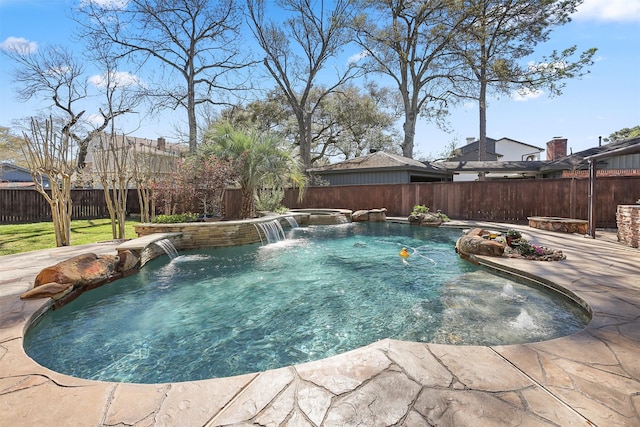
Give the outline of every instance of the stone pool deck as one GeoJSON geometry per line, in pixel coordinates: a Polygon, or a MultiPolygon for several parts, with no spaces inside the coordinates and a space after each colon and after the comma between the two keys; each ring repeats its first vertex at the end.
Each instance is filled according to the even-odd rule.
{"type": "Polygon", "coordinates": [[[62,248],[0,257],[0,426],[218,426],[222,425],[365,426],[640,426],[640,251],[611,241],[606,234],[596,239],[513,226],[539,244],[563,250],[568,259],[558,262],[541,262],[501,258],[489,262],[561,285],[587,303],[593,311],[593,318],[585,330],[570,336],[539,343],[504,346],[452,346],[385,340],[328,359],[244,376],[179,383],[146,385],[89,381],[58,374],[38,365],[23,352],[22,339],[27,320],[42,307],[46,300],[20,301],[19,295],[31,287],[36,274],[44,267],[83,252],[115,254],[115,243],[62,248]]]}

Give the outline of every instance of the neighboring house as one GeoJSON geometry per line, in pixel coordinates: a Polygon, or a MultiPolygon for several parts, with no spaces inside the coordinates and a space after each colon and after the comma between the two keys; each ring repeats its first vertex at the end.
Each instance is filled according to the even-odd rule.
{"type": "MultiPolygon", "coordinates": [[[[468,144],[454,150],[454,156],[448,159],[448,162],[453,162],[459,165],[468,165],[471,161],[474,168],[481,168],[486,174],[485,179],[512,177],[521,178],[537,177],[529,173],[533,165],[520,165],[524,162],[540,161],[540,155],[545,149],[508,138],[504,137],[499,139],[487,138],[484,157],[485,161],[479,164],[479,141],[468,138],[468,144]],[[492,163],[497,161],[510,163],[508,169],[491,167],[492,163]]],[[[468,181],[478,179],[478,174],[463,168],[458,168],[453,181],[468,181]]]]}
{"type": "Polygon", "coordinates": [[[486,161],[482,162],[476,161],[446,161],[433,163],[455,174],[453,180],[457,182],[468,181],[473,181],[478,179],[478,173],[485,173],[485,180],[506,179],[520,179],[545,178],[544,174],[540,169],[547,163],[543,161],[486,161]]]}
{"type": "MultiPolygon", "coordinates": [[[[540,155],[545,149],[508,138],[504,137],[499,139],[487,138],[486,140],[484,161],[536,161],[541,160],[540,155]]],[[[467,139],[468,144],[454,150],[454,156],[448,159],[450,161],[479,161],[479,140],[467,139]]]]}
{"type": "MultiPolygon", "coordinates": [[[[0,162],[0,188],[34,188],[35,185],[32,178],[30,170],[7,162],[0,162]]],[[[43,184],[45,188],[49,188],[49,180],[44,177],[43,184]]]]}
{"type": "Polygon", "coordinates": [[[479,172],[485,172],[485,179],[534,178],[587,178],[589,173],[589,164],[588,157],[596,155],[598,159],[597,176],[640,176],[640,154],[634,153],[630,154],[627,148],[636,146],[640,147],[640,138],[635,138],[603,145],[567,155],[567,139],[556,137],[547,143],[547,160],[543,161],[534,160],[530,161],[456,161],[436,162],[439,166],[459,175],[454,176],[454,181],[461,181],[469,179],[459,179],[459,176],[476,177],[479,172]],[[611,153],[610,157],[605,153],[611,153]]]}
{"type": "MultiPolygon", "coordinates": [[[[155,172],[174,170],[176,159],[184,157],[189,149],[186,144],[167,143],[165,139],[161,137],[156,140],[123,135],[117,135],[115,140],[118,147],[125,143],[131,148],[135,148],[138,158],[143,160],[155,172]]],[[[84,172],[88,176],[97,173],[99,169],[96,164],[96,156],[100,149],[100,136],[89,142],[84,172]]],[[[83,185],[100,188],[100,179],[94,176],[92,183],[86,183],[83,185]]],[[[111,154],[107,169],[116,169],[113,165],[113,156],[111,154]]],[[[135,183],[131,182],[131,187],[135,186],[135,183]]],[[[105,133],[102,138],[108,137],[105,133]]]]}
{"type": "Polygon", "coordinates": [[[379,151],[375,151],[367,155],[346,160],[342,162],[330,164],[320,167],[308,169],[307,172],[326,181],[331,185],[391,184],[395,183],[431,182],[451,181],[453,173],[446,170],[437,165],[425,164],[419,161],[404,157],[379,151]]]}
{"type": "Polygon", "coordinates": [[[546,177],[557,178],[588,178],[589,172],[589,157],[597,156],[597,176],[640,176],[640,154],[636,148],[640,148],[640,137],[614,142],[567,155],[566,150],[566,142],[558,144],[556,140],[548,143],[548,161],[539,169],[546,177]]]}

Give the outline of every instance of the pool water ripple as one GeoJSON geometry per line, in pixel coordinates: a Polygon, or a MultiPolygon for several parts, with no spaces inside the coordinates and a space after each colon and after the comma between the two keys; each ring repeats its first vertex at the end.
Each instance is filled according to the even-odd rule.
{"type": "Polygon", "coordinates": [[[557,295],[498,276],[459,259],[452,249],[461,231],[415,227],[386,223],[358,223],[335,226],[304,227],[288,230],[288,240],[265,246],[253,245],[184,253],[170,262],[165,256],[150,262],[139,273],[89,292],[62,308],[45,314],[30,328],[25,339],[25,349],[32,358],[50,369],[78,377],[101,380],[146,383],[174,382],[222,377],[265,370],[327,357],[386,338],[425,342],[492,345],[537,341],[570,334],[585,327],[588,316],[573,303],[557,295]],[[397,253],[406,246],[411,254],[406,263],[397,253]]]}

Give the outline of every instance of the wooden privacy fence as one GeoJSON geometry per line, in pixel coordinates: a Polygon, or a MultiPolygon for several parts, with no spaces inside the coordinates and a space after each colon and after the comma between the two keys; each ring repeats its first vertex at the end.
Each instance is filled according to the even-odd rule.
{"type": "MultiPolygon", "coordinates": [[[[476,182],[452,182],[316,187],[308,188],[302,203],[297,201],[297,190],[286,191],[284,205],[290,208],[334,207],[354,210],[386,207],[390,216],[408,216],[414,205],[427,205],[432,211],[440,210],[453,219],[522,223],[526,223],[529,216],[546,216],[588,219],[589,181],[584,179],[542,179],[538,180],[511,180],[476,182]]],[[[601,227],[616,227],[616,205],[633,204],[640,198],[640,177],[603,177],[596,180],[596,226],[601,227]]]]}
{"type": "MultiPolygon", "coordinates": [[[[477,182],[450,182],[313,187],[307,188],[303,202],[297,202],[297,190],[286,190],[283,204],[289,208],[342,208],[354,210],[386,207],[390,216],[407,217],[415,204],[426,205],[432,210],[440,210],[453,219],[521,223],[526,223],[529,216],[549,216],[588,219],[589,181],[585,179],[541,179],[537,180],[512,180],[477,182]]],[[[596,182],[596,227],[616,227],[616,205],[634,204],[640,197],[640,177],[599,177],[596,182]]],[[[34,190],[2,189],[0,193],[0,223],[11,223],[49,221],[51,217],[48,205],[43,197],[34,190]]],[[[103,190],[72,190],[73,209],[72,219],[86,219],[108,217],[103,190]]],[[[225,215],[227,219],[239,218],[241,207],[240,191],[236,190],[226,190],[224,200],[225,215]]],[[[136,190],[130,190],[128,194],[128,213],[140,213],[136,190]]]]}
{"type": "MultiPolygon", "coordinates": [[[[0,189],[0,223],[22,223],[51,221],[51,210],[45,198],[35,190],[29,189],[0,189]]],[[[104,218],[109,216],[103,190],[89,189],[72,189],[71,193],[72,203],[72,219],[89,219],[104,218]]],[[[136,189],[128,191],[127,203],[128,211],[134,213],[140,213],[136,189]]]]}

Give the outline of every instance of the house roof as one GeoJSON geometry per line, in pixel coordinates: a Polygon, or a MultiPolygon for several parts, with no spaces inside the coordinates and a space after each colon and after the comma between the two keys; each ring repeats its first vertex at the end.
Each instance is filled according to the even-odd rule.
{"type": "Polygon", "coordinates": [[[0,169],[12,169],[16,171],[23,172],[29,174],[31,173],[29,169],[25,168],[9,162],[3,161],[1,162],[0,163],[0,169]]]}
{"type": "Polygon", "coordinates": [[[35,187],[35,183],[33,182],[0,182],[0,188],[5,189],[18,189],[31,188],[35,187]]]}
{"type": "Polygon", "coordinates": [[[475,172],[479,171],[492,172],[537,172],[547,162],[541,161],[444,161],[442,162],[437,162],[438,165],[450,171],[461,172],[475,172]]]}
{"type": "MultiPolygon", "coordinates": [[[[504,137],[497,139],[487,137],[487,144],[492,143],[494,144],[501,141],[508,141],[528,147],[534,149],[541,151],[545,151],[545,148],[538,147],[536,146],[518,141],[511,138],[504,137]]],[[[459,148],[463,152],[465,152],[478,149],[479,140],[477,139],[459,148]]],[[[499,154],[497,153],[491,153],[494,154],[499,154]]]]}
{"type": "Polygon", "coordinates": [[[506,173],[545,172],[572,169],[582,165],[586,168],[588,159],[599,159],[614,156],[640,153],[640,137],[627,140],[615,142],[602,146],[591,148],[554,161],[444,161],[432,163],[419,161],[401,156],[380,151],[340,162],[310,169],[308,171],[324,174],[339,173],[356,170],[362,172],[384,169],[391,170],[410,170],[416,172],[421,172],[446,175],[455,172],[483,172],[506,173]]]}
{"type": "Polygon", "coordinates": [[[640,153],[640,137],[620,141],[616,141],[611,143],[600,146],[590,148],[553,161],[547,161],[540,171],[553,170],[588,168],[588,160],[592,159],[595,160],[622,155],[635,154],[640,153]]]}
{"type": "Polygon", "coordinates": [[[640,137],[621,141],[614,142],[603,146],[593,147],[553,161],[448,161],[438,162],[435,164],[454,172],[477,172],[481,171],[490,172],[546,172],[576,169],[586,169],[588,166],[588,160],[597,160],[615,156],[640,153],[640,137]]]}
{"type": "Polygon", "coordinates": [[[449,174],[446,169],[435,165],[422,163],[420,161],[381,151],[377,151],[367,155],[353,158],[337,163],[330,164],[315,168],[308,169],[309,172],[322,173],[338,173],[356,170],[362,172],[373,170],[385,169],[396,170],[410,170],[418,172],[425,172],[441,174],[449,174]]]}
{"type": "Polygon", "coordinates": [[[610,146],[605,150],[601,151],[595,154],[589,155],[584,158],[587,160],[605,158],[622,155],[640,154],[640,137],[619,141],[614,147],[613,144],[607,144],[610,146]]]}
{"type": "Polygon", "coordinates": [[[545,148],[536,146],[509,138],[505,137],[504,137],[497,140],[495,141],[497,142],[505,140],[509,141],[528,147],[532,148],[536,150],[543,151],[545,150],[545,148]]]}
{"type": "MultiPolygon", "coordinates": [[[[126,143],[132,146],[137,146],[139,151],[144,147],[145,154],[152,153],[156,155],[169,156],[178,156],[188,151],[188,145],[181,143],[174,143],[163,140],[164,148],[160,148],[158,139],[154,140],[146,138],[124,135],[116,135],[114,142],[115,146],[119,147],[126,143]]],[[[87,153],[86,163],[92,163],[94,160],[94,151],[98,150],[97,145],[100,141],[100,138],[105,138],[106,142],[112,136],[104,132],[95,136],[87,153]]]]}

